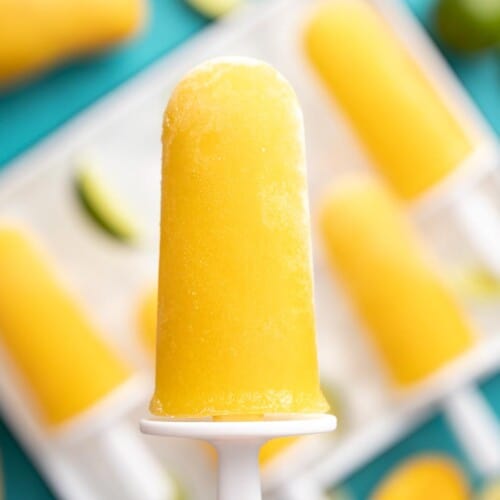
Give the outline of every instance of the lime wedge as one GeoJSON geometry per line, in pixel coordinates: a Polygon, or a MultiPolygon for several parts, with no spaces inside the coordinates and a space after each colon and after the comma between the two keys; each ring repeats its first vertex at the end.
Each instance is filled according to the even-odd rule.
{"type": "Polygon", "coordinates": [[[500,297],[500,280],[486,269],[482,267],[474,266],[462,269],[452,278],[455,289],[465,298],[479,300],[498,300],[500,297]]]}
{"type": "Polygon", "coordinates": [[[211,19],[217,18],[222,16],[228,13],[241,3],[242,0],[186,0],[189,5],[200,13],[204,16],[211,19]]]}
{"type": "Polygon", "coordinates": [[[95,223],[109,235],[123,242],[130,243],[137,242],[139,233],[138,226],[135,218],[126,203],[114,189],[95,165],[87,162],[83,164],[77,171],[75,179],[75,187],[78,198],[86,212],[95,223]]]}
{"type": "Polygon", "coordinates": [[[500,44],[500,0],[440,0],[436,12],[436,28],[442,40],[457,51],[470,52],[491,48],[500,44]]]}

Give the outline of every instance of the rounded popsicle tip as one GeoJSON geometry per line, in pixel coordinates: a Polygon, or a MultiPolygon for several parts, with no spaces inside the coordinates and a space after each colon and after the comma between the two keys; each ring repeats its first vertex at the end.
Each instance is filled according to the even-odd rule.
{"type": "Polygon", "coordinates": [[[177,85],[165,110],[163,128],[163,140],[167,155],[177,139],[181,134],[184,140],[192,141],[192,155],[212,156],[218,154],[225,157],[231,152],[238,153],[234,146],[240,147],[252,154],[263,155],[271,148],[286,147],[297,153],[303,165],[304,134],[302,113],[294,90],[285,78],[269,64],[256,59],[245,57],[223,57],[209,60],[192,69],[177,85]]]}
{"type": "Polygon", "coordinates": [[[322,2],[313,8],[305,24],[303,41],[308,55],[314,60],[318,57],[327,56],[329,51],[329,45],[333,39],[340,36],[342,32],[338,33],[331,29],[339,22],[345,21],[353,16],[357,18],[372,14],[374,10],[362,0],[331,0],[322,2]]]}
{"type": "Polygon", "coordinates": [[[270,64],[262,60],[256,58],[245,56],[222,56],[209,59],[199,64],[186,73],[177,85],[176,89],[189,81],[198,79],[199,76],[208,75],[223,75],[227,72],[238,71],[238,67],[247,69],[256,68],[268,73],[277,79],[293,93],[293,89],[285,77],[270,64]]]}

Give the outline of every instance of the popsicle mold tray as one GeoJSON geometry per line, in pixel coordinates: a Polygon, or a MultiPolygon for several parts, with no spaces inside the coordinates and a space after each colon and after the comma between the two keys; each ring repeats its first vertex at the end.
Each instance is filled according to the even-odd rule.
{"type": "MultiPolygon", "coordinates": [[[[210,57],[239,55],[260,58],[276,66],[289,79],[296,90],[304,112],[311,210],[315,229],[318,199],[325,184],[346,171],[369,169],[369,161],[346,124],[309,67],[301,47],[302,24],[312,3],[305,0],[255,2],[212,27],[120,88],[77,117],[6,168],[0,176],[0,217],[28,227],[52,254],[60,272],[79,294],[86,309],[149,382],[152,378],[152,359],[139,341],[135,315],[144,292],[155,284],[161,153],[160,135],[163,111],[174,84],[189,68],[210,57]],[[83,157],[94,161],[135,210],[144,233],[142,246],[127,246],[107,237],[82,210],[74,191],[75,167],[83,157]]],[[[328,463],[332,481],[338,481],[387,447],[424,418],[457,387],[470,385],[500,367],[500,339],[489,326],[492,318],[489,311],[471,311],[484,326],[484,337],[466,358],[407,394],[396,393],[363,338],[356,331],[358,327],[325,263],[319,239],[313,233],[319,354],[324,380],[335,385],[339,403],[339,431],[335,437],[305,439],[280,456],[265,470],[264,483],[270,495],[312,465],[328,463]]],[[[57,444],[39,427],[29,411],[30,404],[4,354],[0,366],[0,405],[2,414],[58,495],[64,498],[86,498],[90,489],[93,498],[110,498],[105,478],[89,472],[89,443],[73,445],[60,436],[57,444]]],[[[387,18],[479,144],[492,145],[494,136],[424,33],[410,15],[397,1],[378,0],[373,2],[387,18]]],[[[455,178],[415,206],[410,214],[433,244],[443,263],[462,263],[473,253],[465,241],[459,254],[456,245],[442,245],[436,236],[447,223],[446,199],[459,183],[470,183],[483,190],[490,163],[479,167],[463,169],[458,182],[455,178]]],[[[207,499],[214,489],[212,456],[195,443],[147,439],[159,460],[185,482],[191,498],[207,499]]],[[[128,407],[125,419],[136,423],[145,413],[151,383],[145,383],[142,397],[128,407]]]]}

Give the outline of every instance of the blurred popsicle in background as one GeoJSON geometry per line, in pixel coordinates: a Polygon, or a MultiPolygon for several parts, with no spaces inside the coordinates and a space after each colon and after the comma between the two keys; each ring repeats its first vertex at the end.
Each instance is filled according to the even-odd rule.
{"type": "MultiPolygon", "coordinates": [[[[313,14],[306,28],[304,42],[310,62],[335,100],[347,117],[371,160],[372,165],[402,199],[409,202],[425,201],[428,194],[439,186],[442,199],[447,191],[457,196],[452,199],[453,214],[457,223],[484,262],[496,273],[500,273],[500,219],[494,205],[474,188],[476,171],[482,171],[485,165],[494,166],[498,161],[497,147],[492,145],[489,137],[481,139],[462,123],[390,26],[375,9],[364,0],[330,0],[321,4],[313,14]],[[467,175],[472,176],[465,186],[451,183],[459,175],[467,181],[467,175]]],[[[434,216],[440,216],[435,210],[431,210],[434,216]]]]}
{"type": "Polygon", "coordinates": [[[69,2],[62,0],[52,0],[41,2],[13,2],[9,0],[0,0],[0,88],[17,82],[76,56],[83,56],[106,48],[130,37],[139,30],[144,21],[146,13],[146,0],[73,0],[69,2]]]}
{"type": "Polygon", "coordinates": [[[335,181],[323,200],[321,210],[321,230],[331,266],[347,292],[393,380],[404,386],[419,382],[472,347],[476,335],[465,314],[443,281],[409,225],[400,212],[398,202],[384,186],[365,176],[351,176],[335,181]]]}
{"type": "Polygon", "coordinates": [[[449,174],[472,152],[475,145],[439,96],[420,69],[375,10],[363,0],[332,0],[321,6],[312,19],[306,33],[306,48],[311,61],[332,94],[345,112],[360,138],[362,143],[374,160],[374,164],[402,199],[413,200],[449,174]]]}
{"type": "Polygon", "coordinates": [[[82,413],[132,376],[132,371],[103,341],[84,313],[65,290],[61,288],[34,243],[15,228],[1,228],[0,233],[0,273],[2,277],[2,286],[0,292],[0,337],[31,391],[45,424],[52,427],[61,425],[82,413]],[[25,310],[29,306],[29,315],[25,310]]]}
{"type": "Polygon", "coordinates": [[[32,238],[13,226],[5,226],[0,229],[0,273],[2,280],[0,291],[0,344],[32,401],[32,407],[41,425],[67,446],[90,435],[96,435],[102,456],[110,458],[108,465],[122,491],[122,498],[144,498],[159,499],[168,494],[169,486],[166,475],[131,429],[119,422],[124,412],[142,398],[143,392],[131,368],[105,344],[98,330],[54,274],[44,254],[32,238]]]}
{"type": "MultiPolygon", "coordinates": [[[[434,264],[403,215],[397,200],[383,185],[365,176],[350,176],[336,182],[323,199],[321,214],[321,229],[329,262],[360,318],[363,327],[393,380],[405,388],[418,383],[433,375],[472,348],[477,335],[455,297],[442,280],[434,264]]],[[[447,398],[446,404],[450,419],[464,447],[469,453],[478,471],[487,477],[500,473],[500,429],[493,411],[474,389],[464,387],[447,398]]]]}

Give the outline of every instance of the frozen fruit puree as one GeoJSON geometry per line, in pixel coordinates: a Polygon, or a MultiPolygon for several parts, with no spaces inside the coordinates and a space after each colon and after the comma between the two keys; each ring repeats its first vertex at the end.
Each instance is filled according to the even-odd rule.
{"type": "Polygon", "coordinates": [[[315,412],[327,411],[327,405],[320,391],[316,352],[311,257],[302,115],[295,95],[289,84],[271,66],[254,60],[236,58],[207,62],[189,73],[175,88],[164,116],[158,332],[155,393],[151,403],[151,411],[158,415],[195,417],[315,412]]]}

